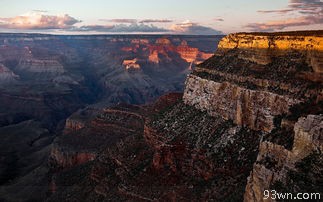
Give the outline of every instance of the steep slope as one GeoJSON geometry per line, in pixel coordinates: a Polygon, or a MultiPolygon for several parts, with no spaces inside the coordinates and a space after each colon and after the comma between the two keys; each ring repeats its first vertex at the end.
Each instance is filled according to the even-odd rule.
{"type": "MultiPolygon", "coordinates": [[[[2,141],[0,145],[2,152],[0,160],[1,167],[0,172],[1,185],[0,190],[0,201],[15,201],[20,200],[43,201],[46,196],[47,184],[52,181],[47,175],[53,171],[64,170],[96,158],[99,152],[109,144],[114,144],[120,140],[132,134],[134,128],[122,129],[124,123],[105,124],[112,116],[121,117],[123,121],[128,116],[128,112],[103,112],[105,107],[122,102],[135,104],[151,102],[164,93],[171,91],[181,91],[186,75],[190,70],[191,64],[181,57],[176,48],[168,49],[170,45],[156,43],[159,38],[167,38],[174,47],[180,46],[181,41],[187,41],[187,46],[196,49],[205,54],[214,52],[216,47],[212,45],[218,42],[221,37],[213,36],[201,36],[202,40],[196,36],[165,36],[125,35],[63,36],[36,34],[0,34],[0,137],[2,141]],[[158,65],[149,61],[149,49],[152,45],[156,49],[159,60],[158,65]],[[43,143],[42,137],[39,144],[36,135],[42,130],[47,131],[48,142],[43,143]],[[127,68],[123,61],[133,61],[134,57],[139,59],[131,67],[127,68]],[[107,117],[96,117],[97,113],[106,113],[107,117]],[[87,121],[92,122],[88,125],[82,125],[87,121]],[[32,141],[37,143],[37,147],[33,145],[32,141]],[[49,154],[51,158],[47,165],[49,154]],[[22,186],[25,190],[19,190],[22,186]],[[26,131],[20,130],[25,127],[26,131]]],[[[131,120],[136,122],[136,117],[131,120]]]]}
{"type": "Polygon", "coordinates": [[[18,78],[19,80],[19,76],[15,74],[9,69],[7,67],[0,63],[0,83],[3,84],[9,84],[15,82],[18,78]]]}
{"type": "MultiPolygon", "coordinates": [[[[160,98],[155,104],[142,107],[134,106],[118,106],[114,108],[105,110],[106,115],[97,115],[110,118],[103,121],[107,128],[100,124],[100,129],[106,132],[102,136],[110,137],[117,134],[121,139],[115,142],[108,141],[94,148],[99,152],[95,160],[91,159],[87,162],[78,163],[66,170],[60,171],[52,177],[54,186],[49,201],[96,200],[116,200],[120,201],[135,200],[200,200],[215,199],[222,200],[228,198],[233,200],[243,197],[243,191],[246,184],[246,179],[251,169],[257,153],[257,146],[260,137],[256,132],[236,125],[219,117],[212,117],[191,107],[184,104],[180,98],[182,94],[171,94],[160,98]],[[134,131],[125,136],[122,131],[131,130],[136,122],[141,122],[134,131]],[[134,121],[131,116],[143,117],[134,121]],[[115,123],[120,129],[115,130],[115,123]]],[[[99,140],[93,132],[87,131],[86,136],[92,139],[99,140]]],[[[81,143],[72,144],[68,148],[80,147],[81,143]]],[[[97,127],[96,122],[86,122],[97,127]]],[[[65,138],[61,138],[62,142],[68,143],[65,138]]],[[[56,157],[56,153],[52,153],[52,157],[56,157]]],[[[86,144],[91,142],[89,138],[86,144]]],[[[78,130],[78,134],[83,133],[78,130]]]]}
{"type": "MultiPolygon", "coordinates": [[[[94,201],[114,200],[125,201],[263,201],[263,190],[275,190],[296,193],[305,190],[309,192],[322,192],[322,138],[323,90],[321,67],[320,62],[323,34],[322,30],[314,32],[272,33],[245,33],[230,35],[222,39],[214,56],[199,65],[186,80],[184,94],[180,100],[179,95],[170,95],[163,97],[154,104],[145,106],[137,106],[117,107],[119,113],[113,115],[114,119],[104,119],[105,125],[140,122],[136,131],[107,146],[102,145],[102,152],[98,153],[95,159],[57,173],[53,179],[54,188],[48,201],[73,201],[77,200],[94,201]],[[142,117],[133,122],[132,116],[142,117]],[[125,119],[124,114],[132,114],[125,119]]],[[[159,39],[158,43],[170,46],[170,41],[159,39]]],[[[85,125],[74,121],[75,128],[81,128],[85,125]]],[[[115,132],[105,131],[108,136],[115,132]]],[[[131,129],[127,127],[118,132],[131,129]]]]}
{"type": "MultiPolygon", "coordinates": [[[[245,201],[264,201],[263,190],[271,190],[280,182],[284,188],[287,184],[291,187],[279,190],[294,193],[301,190],[296,179],[291,184],[291,175],[296,176],[301,171],[297,166],[313,152],[320,156],[322,142],[319,137],[322,133],[323,124],[321,120],[321,115],[308,115],[323,113],[322,96],[322,63],[312,61],[320,61],[322,57],[323,34],[320,30],[316,32],[307,33],[247,34],[235,34],[227,36],[220,42],[218,51],[214,57],[206,61],[188,78],[184,95],[184,102],[207,112],[212,115],[220,115],[224,118],[232,120],[236,123],[262,132],[263,140],[260,144],[258,157],[248,181],[245,196],[245,201]]],[[[310,193],[321,189],[320,180],[307,180],[314,189],[307,189],[310,193]]],[[[322,167],[319,163],[316,168],[308,168],[308,172],[318,172],[314,169],[322,167]]]]}

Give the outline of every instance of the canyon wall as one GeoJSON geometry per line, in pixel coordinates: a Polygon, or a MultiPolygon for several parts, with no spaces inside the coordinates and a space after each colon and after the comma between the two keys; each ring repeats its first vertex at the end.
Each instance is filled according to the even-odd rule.
{"type": "MultiPolygon", "coordinates": [[[[257,130],[262,137],[259,146],[259,153],[248,180],[244,196],[244,201],[276,201],[264,198],[264,190],[278,190],[282,191],[281,186],[285,187],[284,191],[296,192],[301,187],[293,177],[299,175],[303,172],[301,165],[307,164],[309,158],[317,158],[319,163],[322,149],[322,115],[323,50],[323,33],[317,30],[316,32],[284,33],[255,33],[249,34],[245,33],[231,34],[222,39],[214,56],[198,66],[194,72],[187,77],[183,99],[184,103],[206,112],[212,116],[220,116],[227,120],[232,120],[235,124],[247,127],[253,130],[257,130]],[[277,184],[281,184],[280,189],[277,184]]],[[[308,177],[307,182],[311,183],[309,191],[315,191],[319,185],[315,184],[315,180],[308,177]]],[[[308,169],[306,173],[316,173],[316,168],[323,165],[319,164],[308,169]]]]}
{"type": "Polygon", "coordinates": [[[299,100],[266,91],[252,90],[247,88],[241,87],[238,85],[227,82],[221,82],[223,83],[208,80],[191,74],[187,79],[183,98],[185,103],[207,112],[211,115],[220,115],[227,120],[232,120],[237,124],[247,126],[255,130],[271,131],[274,127],[274,117],[288,112],[288,111],[291,106],[300,102],[299,100]]]}
{"type": "Polygon", "coordinates": [[[223,38],[219,44],[219,49],[218,53],[222,54],[224,52],[234,49],[238,49],[240,57],[261,64],[267,64],[272,62],[272,58],[276,56],[283,55],[288,51],[300,51],[304,54],[307,59],[308,64],[312,66],[314,72],[319,73],[323,73],[323,40],[321,34],[316,34],[310,35],[306,33],[301,33],[292,35],[291,33],[273,34],[247,34],[245,33],[231,34],[223,38]]]}
{"type": "MultiPolygon", "coordinates": [[[[263,191],[267,189],[283,192],[322,192],[322,175],[323,161],[322,157],[323,107],[323,90],[321,67],[320,63],[322,31],[315,32],[234,34],[226,37],[220,42],[219,48],[213,56],[202,63],[187,77],[183,96],[174,94],[162,97],[157,102],[145,106],[121,105],[103,110],[84,125],[79,127],[78,122],[69,120],[71,133],[59,138],[61,149],[66,145],[70,147],[96,148],[97,158],[78,167],[73,167],[68,171],[57,174],[57,190],[48,200],[55,201],[71,196],[71,200],[99,201],[104,199],[119,201],[241,201],[251,202],[263,201],[263,191]],[[67,183],[71,190],[65,191],[67,183]],[[111,141],[110,136],[116,136],[111,141]],[[96,144],[90,145],[91,140],[96,144]],[[69,180],[66,184],[66,176],[69,180]]],[[[163,56],[172,45],[171,41],[159,38],[156,45],[149,47],[160,52],[152,58],[157,61],[156,57],[163,56]],[[164,45],[161,50],[158,45],[164,45]]],[[[185,58],[196,54],[183,53],[185,58]]]]}
{"type": "MultiPolygon", "coordinates": [[[[323,115],[309,115],[306,117],[300,118],[294,127],[295,136],[292,150],[285,149],[283,146],[266,141],[260,143],[259,153],[256,162],[253,167],[253,170],[249,176],[244,199],[245,202],[252,201],[276,201],[270,198],[264,200],[264,190],[274,190],[278,192],[273,185],[278,182],[283,182],[284,186],[290,186],[290,193],[292,193],[296,190],[292,190],[293,184],[287,184],[286,180],[289,170],[297,170],[295,165],[314,152],[321,152],[323,147],[322,134],[323,136],[323,115]]],[[[310,193],[314,193],[315,189],[312,189],[310,193]]]]}

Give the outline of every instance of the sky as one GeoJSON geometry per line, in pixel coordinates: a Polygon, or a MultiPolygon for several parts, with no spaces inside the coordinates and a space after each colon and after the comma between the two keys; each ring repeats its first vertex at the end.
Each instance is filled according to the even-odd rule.
{"type": "Polygon", "coordinates": [[[47,0],[0,0],[0,32],[27,32],[61,34],[107,34],[111,33],[126,34],[136,34],[140,33],[151,34],[199,34],[203,35],[224,34],[236,32],[245,32],[264,31],[268,32],[279,31],[302,30],[312,30],[323,29],[323,0],[112,0],[57,0],[53,1],[47,0]]]}

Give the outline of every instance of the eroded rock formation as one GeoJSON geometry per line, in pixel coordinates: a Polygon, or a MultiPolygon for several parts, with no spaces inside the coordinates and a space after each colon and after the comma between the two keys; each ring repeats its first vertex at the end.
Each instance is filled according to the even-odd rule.
{"type": "MultiPolygon", "coordinates": [[[[315,32],[234,34],[224,38],[214,56],[202,63],[187,77],[184,95],[178,94],[166,95],[150,105],[119,105],[103,109],[99,108],[93,113],[91,108],[78,112],[68,119],[64,133],[57,138],[52,149],[51,195],[48,201],[178,201],[262,201],[264,189],[290,192],[298,192],[302,190],[322,192],[322,124],[323,105],[322,76],[320,63],[322,31],[315,32]]],[[[170,54],[178,46],[187,47],[185,42],[161,38],[153,46],[137,40],[132,41],[133,49],[125,50],[129,56],[136,51],[146,51],[145,57],[153,56],[151,60],[164,62],[181,56],[192,62],[197,52],[189,49],[171,58],[170,54]]],[[[143,86],[149,80],[144,77],[131,77],[142,78],[143,86]]],[[[125,79],[124,75],[113,79],[125,79]]],[[[123,42],[127,39],[114,39],[123,42]]],[[[107,82],[107,87],[114,88],[107,82]]]]}
{"type": "MultiPolygon", "coordinates": [[[[290,186],[284,190],[289,190],[289,194],[297,191],[294,186],[297,182],[296,180],[291,184],[287,183],[288,175],[291,170],[297,170],[296,165],[304,159],[314,153],[318,153],[318,155],[323,155],[321,154],[323,143],[322,139],[323,131],[323,115],[309,115],[306,117],[300,118],[294,127],[295,135],[292,150],[289,150],[280,145],[266,141],[260,143],[259,153],[255,164],[248,180],[248,183],[246,187],[246,192],[244,197],[244,201],[275,201],[270,198],[266,200],[264,198],[264,190],[274,190],[278,187],[273,186],[278,182],[283,183],[285,187],[290,186]]],[[[310,193],[314,193],[315,189],[312,189],[310,193]]],[[[282,190],[275,190],[278,192],[282,190]]],[[[322,166],[322,164],[318,165],[322,166]]]]}

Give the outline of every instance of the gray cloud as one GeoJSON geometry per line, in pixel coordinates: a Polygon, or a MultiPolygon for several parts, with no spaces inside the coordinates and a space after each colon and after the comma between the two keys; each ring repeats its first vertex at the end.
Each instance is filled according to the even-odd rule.
{"type": "Polygon", "coordinates": [[[223,22],[225,20],[222,18],[215,18],[214,20],[219,22],[223,22]]]}
{"type": "Polygon", "coordinates": [[[100,19],[100,21],[110,22],[117,23],[128,23],[130,24],[137,23],[137,20],[135,19],[100,19]]]}
{"type": "Polygon", "coordinates": [[[167,23],[174,22],[172,20],[164,19],[143,19],[145,20],[140,20],[139,23],[167,23]]]}
{"type": "Polygon", "coordinates": [[[259,10],[256,12],[263,13],[277,13],[284,14],[295,10],[293,9],[281,9],[279,10],[259,10]]]}
{"type": "Polygon", "coordinates": [[[222,32],[214,29],[213,28],[200,25],[198,23],[194,23],[189,21],[185,21],[185,22],[178,24],[172,25],[170,30],[176,33],[180,34],[184,34],[201,35],[216,35],[223,34],[222,32]]]}
{"type": "Polygon", "coordinates": [[[323,16],[321,15],[317,15],[319,16],[305,16],[283,20],[277,21],[273,21],[262,23],[251,23],[245,26],[248,28],[254,31],[268,31],[283,30],[284,28],[298,26],[303,26],[313,24],[322,24],[323,22],[323,16]]]}
{"type": "Polygon", "coordinates": [[[299,17],[292,18],[275,21],[271,21],[262,23],[251,23],[245,26],[253,31],[269,31],[282,30],[289,27],[302,26],[312,25],[319,24],[323,24],[323,1],[319,0],[290,0],[287,9],[271,10],[261,10],[257,12],[264,13],[277,13],[281,14],[292,13],[298,13],[299,17]]]}
{"type": "Polygon", "coordinates": [[[164,19],[141,19],[143,20],[135,19],[100,19],[100,21],[110,22],[117,23],[127,23],[131,24],[138,23],[168,23],[173,22],[172,20],[164,19]]]}
{"type": "Polygon", "coordinates": [[[47,13],[49,11],[45,10],[31,10],[34,12],[47,13]]]}
{"type": "Polygon", "coordinates": [[[157,32],[168,32],[168,30],[151,25],[140,24],[134,23],[135,24],[125,25],[127,24],[108,25],[92,25],[82,26],[78,28],[73,28],[72,31],[90,31],[101,32],[124,33],[131,32],[129,33],[138,32],[152,32],[150,33],[157,32]]]}

